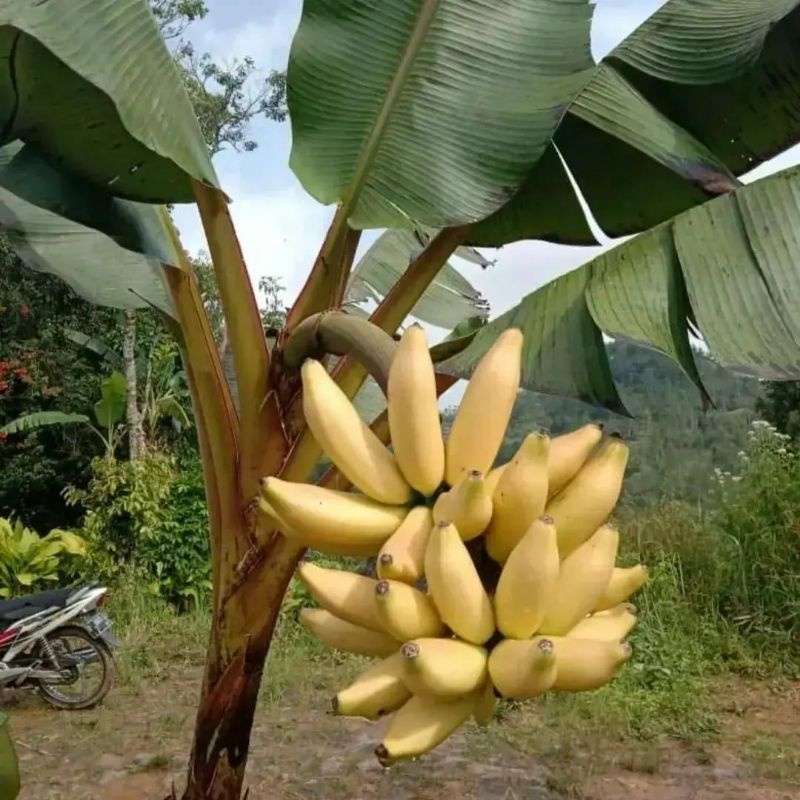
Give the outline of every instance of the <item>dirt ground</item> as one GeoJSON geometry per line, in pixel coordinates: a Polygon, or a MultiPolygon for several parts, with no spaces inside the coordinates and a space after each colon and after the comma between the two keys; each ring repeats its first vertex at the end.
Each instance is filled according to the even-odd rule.
{"type": "MultiPolygon", "coordinates": [[[[778,691],[764,683],[723,686],[720,693],[723,722],[720,735],[710,742],[689,744],[672,741],[641,742],[623,739],[605,742],[577,768],[580,758],[566,745],[549,746],[546,756],[527,755],[512,744],[497,722],[486,731],[467,729],[426,759],[384,771],[371,754],[382,726],[330,717],[323,709],[327,687],[319,686],[318,706],[290,696],[264,703],[254,732],[248,775],[251,800],[373,800],[434,800],[442,797],[463,800],[554,800],[565,797],[602,800],[800,800],[800,684],[787,684],[778,691]]],[[[3,707],[11,716],[23,773],[23,800],[161,800],[174,784],[180,789],[191,729],[199,672],[189,667],[150,686],[119,685],[99,710],[75,713],[54,712],[35,697],[12,698],[3,707]]],[[[517,718],[511,732],[526,722],[517,718]]]]}

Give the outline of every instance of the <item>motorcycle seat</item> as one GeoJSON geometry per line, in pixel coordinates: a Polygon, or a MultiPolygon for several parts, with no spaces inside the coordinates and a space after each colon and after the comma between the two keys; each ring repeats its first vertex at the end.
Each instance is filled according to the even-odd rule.
{"type": "Polygon", "coordinates": [[[46,608],[54,607],[61,608],[66,607],[68,598],[75,593],[76,587],[63,589],[51,590],[29,595],[22,596],[0,601],[0,621],[8,623],[30,616],[46,608]]]}

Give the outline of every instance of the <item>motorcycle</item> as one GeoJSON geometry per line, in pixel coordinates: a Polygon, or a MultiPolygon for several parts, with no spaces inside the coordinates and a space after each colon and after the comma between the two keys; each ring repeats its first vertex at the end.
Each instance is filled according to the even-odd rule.
{"type": "Polygon", "coordinates": [[[113,650],[122,644],[112,631],[112,621],[101,611],[107,591],[106,587],[84,586],[55,590],[0,601],[0,689],[34,688],[50,705],[60,709],[74,710],[91,708],[103,700],[113,685],[114,673],[113,650]]]}

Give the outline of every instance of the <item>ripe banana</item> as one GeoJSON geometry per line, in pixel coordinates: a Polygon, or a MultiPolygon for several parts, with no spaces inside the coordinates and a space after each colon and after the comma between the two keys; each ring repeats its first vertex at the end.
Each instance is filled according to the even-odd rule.
{"type": "Polygon", "coordinates": [[[339,618],[324,609],[310,608],[302,608],[298,616],[299,621],[319,639],[328,646],[341,651],[373,657],[386,657],[397,651],[400,644],[387,634],[356,625],[339,618]]]}
{"type": "Polygon", "coordinates": [[[600,525],[608,519],[619,497],[628,457],[628,447],[619,437],[610,437],[586,463],[571,482],[549,502],[545,513],[554,518],[558,534],[560,555],[563,559],[589,538],[600,525]]]}
{"type": "Polygon", "coordinates": [[[298,576],[316,602],[330,613],[348,622],[374,631],[385,632],[380,618],[377,612],[374,597],[377,582],[372,579],[349,572],[319,567],[309,562],[304,562],[297,570],[298,576]]]}
{"type": "Polygon", "coordinates": [[[425,573],[429,589],[442,620],[461,638],[474,644],[484,644],[495,632],[495,622],[491,601],[483,586],[475,566],[463,541],[454,525],[443,522],[437,524],[432,531],[425,557],[425,573]]]}
{"type": "Polygon", "coordinates": [[[641,564],[630,568],[614,568],[609,583],[604,593],[595,606],[596,611],[610,609],[624,602],[646,583],[648,579],[648,569],[641,564]]]}
{"type": "Polygon", "coordinates": [[[603,425],[594,423],[590,423],[570,433],[552,439],[550,448],[549,465],[549,496],[554,496],[570,482],[580,470],[602,438],[603,425]]]}
{"type": "Polygon", "coordinates": [[[379,578],[400,581],[411,584],[415,583],[424,575],[424,556],[433,522],[431,511],[423,505],[410,510],[404,521],[397,530],[384,544],[379,553],[377,561],[377,573],[379,578]]]}
{"type": "Polygon", "coordinates": [[[389,424],[395,456],[403,475],[410,485],[425,496],[432,496],[444,478],[445,456],[439,413],[435,374],[424,331],[419,325],[412,325],[403,334],[390,368],[387,387],[389,424]]]}
{"type": "Polygon", "coordinates": [[[619,533],[612,525],[602,525],[592,537],[573,552],[561,563],[558,577],[539,629],[542,634],[564,635],[583,619],[595,606],[608,585],[613,570],[619,543],[619,533]]]}
{"type": "Polygon", "coordinates": [[[347,478],[359,489],[376,501],[390,505],[403,505],[411,499],[411,491],[392,454],[364,422],[349,399],[334,381],[320,362],[308,358],[301,368],[304,417],[317,443],[347,478]]]}
{"type": "Polygon", "coordinates": [[[610,681],[632,654],[630,644],[626,642],[556,637],[547,637],[554,647],[556,662],[556,679],[552,686],[552,690],[574,692],[597,689],[610,681]]]}
{"type": "Polygon", "coordinates": [[[484,531],[492,518],[493,508],[491,496],[487,491],[483,473],[473,470],[455,487],[439,496],[433,508],[433,523],[452,522],[465,542],[477,537],[484,531]]]}
{"type": "Polygon", "coordinates": [[[480,361],[469,383],[453,423],[446,445],[446,480],[453,487],[471,470],[478,470],[485,474],[490,470],[500,448],[511,414],[519,387],[523,336],[519,329],[505,330],[480,361]]]}
{"type": "Polygon", "coordinates": [[[438,697],[458,697],[477,691],[487,679],[487,653],[484,648],[454,639],[421,638],[405,643],[400,650],[404,660],[403,680],[414,695],[434,695],[438,697]]]}
{"type": "Polygon", "coordinates": [[[552,518],[542,517],[534,521],[506,561],[497,586],[494,601],[498,628],[504,636],[517,639],[527,639],[539,630],[544,618],[547,603],[552,602],[559,575],[559,557],[557,545],[557,534],[552,518]]]}
{"type": "Polygon", "coordinates": [[[317,550],[339,554],[346,551],[369,549],[374,555],[400,525],[407,514],[407,509],[399,506],[386,506],[364,497],[346,492],[340,492],[309,484],[294,483],[271,477],[262,482],[262,495],[267,504],[287,527],[287,534],[317,550]]]}
{"type": "Polygon", "coordinates": [[[585,618],[569,631],[567,638],[592,639],[607,641],[622,641],[632,629],[636,622],[636,609],[633,605],[625,603],[611,609],[595,613],[585,618]]]}
{"type": "Polygon", "coordinates": [[[490,556],[502,564],[531,525],[544,511],[548,493],[548,462],[550,443],[549,437],[543,434],[532,434],[527,436],[501,477],[492,498],[493,510],[486,536],[486,548],[490,556]]]}
{"type": "Polygon", "coordinates": [[[387,766],[401,759],[419,756],[435,748],[468,719],[473,712],[478,698],[477,693],[455,700],[440,700],[425,696],[412,696],[410,700],[398,710],[391,720],[382,743],[376,749],[376,755],[383,766],[387,766]]]}
{"type": "Polygon", "coordinates": [[[374,594],[373,607],[384,629],[396,639],[403,642],[422,637],[438,637],[444,633],[444,626],[431,597],[404,583],[391,580],[382,580],[374,584],[374,594]]]}
{"type": "Polygon", "coordinates": [[[501,695],[509,699],[530,699],[548,691],[556,680],[557,668],[553,645],[548,638],[538,637],[534,639],[520,640],[504,639],[491,651],[488,666],[492,682],[501,695]]]}
{"type": "Polygon", "coordinates": [[[499,481],[509,464],[506,463],[493,468],[487,475],[485,479],[487,492],[489,493],[490,497],[493,497],[495,491],[499,482],[499,481]]]}
{"type": "Polygon", "coordinates": [[[477,724],[484,727],[488,725],[494,717],[497,705],[497,699],[492,681],[488,679],[485,683],[478,696],[473,713],[474,718],[477,724]]]}
{"type": "Polygon", "coordinates": [[[331,555],[358,557],[366,558],[375,555],[375,543],[333,542],[322,530],[309,535],[300,536],[280,518],[276,511],[261,497],[258,502],[259,510],[268,520],[268,524],[278,530],[288,539],[294,540],[299,546],[306,547],[331,555]]]}
{"type": "Polygon", "coordinates": [[[338,693],[333,699],[332,704],[334,713],[346,716],[355,716],[374,720],[399,708],[409,699],[410,694],[401,677],[402,669],[402,658],[398,652],[373,666],[352,684],[338,693]]]}

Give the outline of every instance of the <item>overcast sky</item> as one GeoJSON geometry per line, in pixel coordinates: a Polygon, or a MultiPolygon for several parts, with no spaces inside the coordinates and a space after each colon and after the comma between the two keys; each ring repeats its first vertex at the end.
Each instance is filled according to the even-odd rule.
{"type": "MultiPolygon", "coordinates": [[[[296,295],[313,261],[333,212],[307,196],[288,166],[291,141],[290,125],[258,120],[249,134],[260,146],[252,153],[221,153],[215,162],[223,187],[233,199],[233,214],[254,283],[263,275],[278,276],[287,288],[287,302],[296,295]]],[[[269,3],[256,3],[251,0],[208,0],[209,15],[186,32],[200,51],[209,50],[215,57],[228,60],[251,54],[262,71],[285,68],[291,40],[300,16],[301,0],[273,0],[269,3]]],[[[514,305],[520,298],[548,280],[588,260],[597,249],[566,247],[534,242],[512,244],[491,255],[498,263],[486,273],[471,264],[457,262],[462,271],[489,300],[494,315],[514,305]]],[[[663,0],[597,0],[592,39],[594,57],[601,58],[661,5],[663,0]]],[[[185,244],[193,252],[205,247],[201,230],[193,206],[180,209],[177,217],[185,244]]],[[[797,149],[759,170],[759,174],[800,161],[797,149]]],[[[361,247],[374,237],[365,236],[361,247]]]]}

